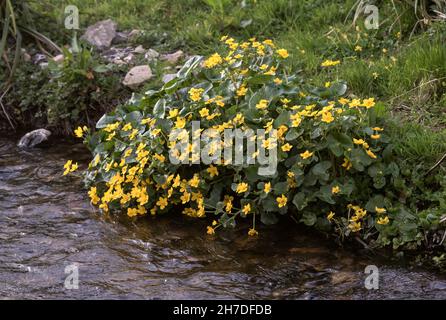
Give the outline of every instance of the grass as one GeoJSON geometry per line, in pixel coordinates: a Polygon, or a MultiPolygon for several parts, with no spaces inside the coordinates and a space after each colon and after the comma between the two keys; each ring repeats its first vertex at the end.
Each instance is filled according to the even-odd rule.
{"type": "Polygon", "coordinates": [[[400,126],[394,133],[409,137],[401,149],[409,156],[428,154],[428,159],[436,159],[445,151],[443,133],[446,122],[444,111],[446,107],[446,22],[435,22],[428,28],[414,28],[418,19],[412,6],[403,1],[379,1],[380,24],[379,30],[367,30],[363,28],[364,16],[357,19],[357,29],[352,24],[355,0],[247,0],[243,1],[229,0],[64,0],[48,0],[43,2],[35,1],[31,4],[37,11],[46,13],[47,31],[54,37],[68,44],[70,33],[62,31],[64,7],[69,4],[76,5],[80,12],[80,22],[82,29],[101,19],[111,18],[118,23],[119,29],[140,29],[145,31],[139,42],[145,46],[164,52],[181,49],[191,54],[211,54],[219,45],[218,38],[227,34],[242,39],[253,37],[270,38],[289,50],[291,57],[288,62],[291,67],[301,70],[300,74],[304,81],[321,84],[334,79],[343,79],[347,81],[350,95],[374,96],[385,104],[390,113],[409,124],[400,126]],[[325,59],[340,59],[342,64],[330,71],[322,70],[320,64],[325,59]]]}

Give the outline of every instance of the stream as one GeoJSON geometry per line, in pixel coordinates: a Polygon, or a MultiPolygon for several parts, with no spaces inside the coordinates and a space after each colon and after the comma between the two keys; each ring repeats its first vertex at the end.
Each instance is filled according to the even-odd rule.
{"type": "Polygon", "coordinates": [[[75,177],[62,177],[63,165],[69,158],[79,162],[81,168],[85,168],[89,160],[89,152],[80,144],[75,145],[63,140],[54,140],[50,147],[21,150],[16,147],[17,137],[1,136],[0,141],[0,299],[429,299],[446,299],[446,275],[397,263],[360,252],[344,249],[316,234],[312,234],[293,223],[287,222],[271,227],[261,227],[258,239],[246,236],[247,226],[217,232],[215,239],[205,234],[208,221],[187,219],[175,211],[164,217],[148,217],[132,220],[125,217],[105,216],[92,207],[80,180],[75,177]],[[366,289],[364,283],[367,276],[364,272],[366,265],[377,265],[379,272],[379,289],[366,289]],[[79,280],[78,289],[67,289],[64,285],[67,276],[65,267],[77,265],[79,280]]]}

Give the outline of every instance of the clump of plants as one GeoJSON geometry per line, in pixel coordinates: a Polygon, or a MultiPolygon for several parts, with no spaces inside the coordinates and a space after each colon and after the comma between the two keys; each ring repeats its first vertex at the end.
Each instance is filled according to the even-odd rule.
{"type": "Polygon", "coordinates": [[[75,40],[70,50],[63,48],[64,60],[57,63],[50,60],[48,67],[44,68],[25,62],[17,69],[11,89],[5,97],[5,103],[9,108],[14,122],[24,127],[46,126],[58,132],[72,133],[75,125],[80,123],[92,126],[103,113],[109,111],[115,106],[129,97],[129,91],[120,82],[121,73],[118,67],[102,63],[100,59],[94,55],[90,49],[78,46],[75,40]]]}
{"type": "MultiPolygon", "coordinates": [[[[405,206],[407,188],[391,143],[384,120],[378,116],[383,106],[376,103],[374,98],[345,97],[347,86],[341,82],[328,82],[321,88],[308,86],[296,73],[283,67],[288,55],[287,50],[278,47],[270,40],[261,41],[253,38],[243,43],[223,36],[225,49],[205,59],[198,57],[191,58],[178,73],[177,77],[158,90],[151,90],[102,117],[96,125],[96,133],[80,127],[74,133],[83,138],[94,156],[84,176],[91,202],[104,212],[121,212],[131,217],[181,212],[188,217],[209,219],[208,234],[212,235],[221,228],[233,226],[242,219],[248,220],[252,223],[247,233],[251,236],[258,235],[258,223],[275,224],[281,216],[290,215],[306,225],[328,232],[334,232],[342,238],[351,237],[360,238],[370,244],[402,246],[421,244],[422,230],[431,226],[421,226],[419,217],[405,206]],[[234,153],[242,154],[243,160],[241,164],[222,155],[221,150],[235,142],[224,137],[226,129],[253,130],[254,134],[246,138],[246,144],[234,153]],[[266,157],[276,153],[277,165],[273,173],[260,174],[262,151],[266,157]],[[248,149],[247,140],[257,142],[256,149],[248,149]],[[213,159],[210,164],[200,160],[204,155],[213,159]],[[180,153],[176,147],[179,142],[186,146],[180,153]],[[200,128],[193,127],[194,121],[200,121],[200,128]],[[213,129],[210,136],[201,133],[213,129]],[[266,135],[258,134],[258,129],[263,129],[266,135]],[[175,140],[171,139],[171,132],[176,132],[175,140]],[[193,142],[198,137],[198,144],[193,142]]],[[[332,68],[341,62],[328,60],[321,62],[320,68],[332,68]]],[[[74,171],[72,163],[66,163],[65,174],[74,171]]],[[[438,223],[439,217],[434,214],[430,217],[438,223]]]]}

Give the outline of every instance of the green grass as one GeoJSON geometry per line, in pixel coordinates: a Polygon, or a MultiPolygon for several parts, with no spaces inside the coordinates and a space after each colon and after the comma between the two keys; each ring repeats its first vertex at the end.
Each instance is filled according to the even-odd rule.
{"type": "Polygon", "coordinates": [[[382,1],[378,3],[381,24],[379,30],[364,30],[363,17],[357,20],[358,31],[352,25],[353,14],[351,10],[357,0],[244,0],[82,0],[48,0],[43,2],[34,2],[33,7],[46,14],[46,19],[49,23],[48,32],[62,41],[69,42],[70,32],[61,32],[63,21],[63,8],[69,4],[77,5],[80,11],[80,22],[82,29],[99,20],[111,18],[117,22],[120,29],[141,29],[146,32],[138,41],[146,47],[151,47],[162,52],[167,52],[180,48],[190,54],[211,54],[219,45],[219,37],[227,34],[240,39],[254,37],[274,39],[277,44],[288,49],[291,55],[287,62],[290,67],[299,69],[304,81],[320,84],[336,79],[346,80],[349,87],[348,95],[372,96],[383,102],[391,115],[396,115],[408,123],[395,132],[404,136],[404,132],[410,132],[410,140],[402,144],[407,153],[416,156],[428,154],[431,160],[444,150],[445,138],[437,136],[445,128],[446,120],[444,113],[446,106],[446,23],[437,22],[426,30],[414,29],[417,18],[414,14],[414,9],[403,1],[382,1]],[[322,70],[320,63],[326,59],[340,59],[342,64],[332,70],[322,70]],[[359,44],[363,51],[354,51],[359,44]],[[437,133],[429,135],[433,128],[437,133]],[[421,128],[410,124],[417,123],[421,128]]]}

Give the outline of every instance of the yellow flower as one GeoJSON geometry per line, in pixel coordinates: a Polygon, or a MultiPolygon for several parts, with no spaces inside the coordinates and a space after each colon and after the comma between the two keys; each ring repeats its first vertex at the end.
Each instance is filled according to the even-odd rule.
{"type": "Polygon", "coordinates": [[[236,91],[237,96],[245,96],[248,90],[245,86],[242,85],[237,91],[237,93],[236,91]]]}
{"type": "Polygon", "coordinates": [[[132,140],[135,138],[137,133],[138,133],[138,129],[133,129],[129,136],[129,139],[132,140]]]}
{"type": "Polygon", "coordinates": [[[177,117],[177,116],[179,112],[179,110],[177,109],[173,109],[169,111],[169,116],[166,118],[171,119],[177,117]]]}
{"type": "Polygon", "coordinates": [[[352,221],[348,226],[351,231],[353,232],[357,232],[361,230],[361,223],[357,221],[352,221]]]}
{"type": "Polygon", "coordinates": [[[388,216],[384,216],[386,217],[382,217],[377,220],[377,223],[381,225],[385,225],[389,223],[389,219],[388,216]]]}
{"type": "Polygon", "coordinates": [[[282,194],[281,197],[277,197],[276,200],[279,208],[281,208],[285,206],[286,206],[287,202],[287,200],[288,200],[286,196],[282,194]]]}
{"type": "Polygon", "coordinates": [[[95,187],[91,187],[88,193],[89,196],[91,200],[92,204],[96,205],[100,200],[100,199],[97,195],[97,188],[95,187]]]}
{"type": "Polygon", "coordinates": [[[257,232],[254,228],[250,228],[248,232],[248,235],[251,236],[257,236],[258,234],[258,230],[257,232]]]}
{"type": "Polygon", "coordinates": [[[329,220],[330,221],[334,218],[335,214],[334,212],[330,211],[327,215],[327,220],[329,220]]]}
{"type": "Polygon", "coordinates": [[[305,152],[301,153],[300,154],[300,155],[302,159],[306,159],[312,156],[313,154],[314,153],[307,150],[305,152]]]}
{"type": "Polygon", "coordinates": [[[263,44],[273,47],[275,46],[272,40],[271,39],[267,39],[263,41],[263,44]]]}
{"type": "Polygon", "coordinates": [[[358,45],[355,47],[355,51],[359,52],[362,51],[362,47],[358,45]]]}
{"type": "Polygon", "coordinates": [[[138,212],[139,211],[135,208],[128,208],[127,213],[128,216],[131,217],[137,216],[138,212]]]}
{"type": "Polygon", "coordinates": [[[63,174],[64,175],[68,174],[70,171],[71,166],[72,162],[72,160],[68,160],[64,165],[65,170],[63,174]]]}
{"type": "Polygon", "coordinates": [[[241,183],[239,183],[236,188],[236,192],[239,193],[243,193],[247,191],[248,189],[248,184],[243,182],[241,183]]]}
{"type": "Polygon", "coordinates": [[[114,130],[112,133],[110,133],[106,139],[107,141],[111,141],[114,137],[116,133],[114,130]]]}
{"type": "Polygon", "coordinates": [[[189,91],[189,96],[192,101],[197,102],[201,100],[201,95],[203,94],[204,90],[203,88],[191,88],[189,91]]]}
{"type": "Polygon", "coordinates": [[[362,145],[366,142],[362,139],[357,139],[353,138],[353,140],[354,144],[361,145],[362,145]]]}
{"type": "Polygon", "coordinates": [[[364,99],[362,105],[363,106],[367,108],[368,109],[373,107],[374,106],[375,106],[374,98],[370,98],[368,99],[364,99]]]}
{"type": "Polygon", "coordinates": [[[287,143],[285,144],[281,147],[282,151],[287,152],[291,150],[293,146],[291,144],[287,143]]]}
{"type": "Polygon", "coordinates": [[[366,150],[366,152],[371,158],[375,159],[378,157],[370,150],[366,150]]]}
{"type": "Polygon", "coordinates": [[[203,65],[205,66],[203,67],[210,68],[214,67],[217,65],[222,63],[224,61],[218,53],[214,53],[213,55],[208,58],[208,59],[204,61],[203,65]]]}
{"type": "Polygon", "coordinates": [[[275,78],[274,81],[274,83],[278,85],[282,84],[283,81],[279,78],[275,78]]]}
{"type": "Polygon", "coordinates": [[[332,194],[336,194],[340,192],[341,190],[339,186],[333,186],[331,192],[332,190],[332,194]]]}
{"type": "Polygon", "coordinates": [[[186,123],[186,122],[185,118],[179,117],[177,117],[175,124],[175,128],[180,129],[184,128],[186,123]]]}
{"type": "Polygon", "coordinates": [[[214,235],[215,233],[215,229],[213,227],[209,226],[207,226],[207,234],[210,235],[214,235]]]}
{"type": "Polygon", "coordinates": [[[347,171],[351,169],[352,165],[352,163],[346,158],[344,158],[344,164],[343,162],[342,167],[344,167],[347,171]]]}
{"type": "Polygon", "coordinates": [[[261,69],[259,70],[264,70],[268,69],[268,65],[266,64],[262,64],[259,68],[261,69]]]}
{"type": "Polygon", "coordinates": [[[205,108],[202,108],[199,112],[200,116],[203,117],[207,117],[209,114],[209,109],[205,108]]]}
{"type": "Polygon", "coordinates": [[[218,223],[215,219],[214,221],[213,219],[212,226],[216,226],[218,223]]]}
{"type": "Polygon", "coordinates": [[[161,154],[154,154],[154,156],[153,154],[154,158],[161,162],[165,162],[165,156],[161,154]]]}
{"type": "Polygon", "coordinates": [[[189,180],[188,184],[192,187],[197,188],[199,185],[200,181],[199,176],[198,174],[194,174],[193,178],[189,180]]]}
{"type": "Polygon", "coordinates": [[[350,100],[345,98],[341,98],[337,101],[342,105],[346,105],[349,101],[350,100]]]}
{"type": "Polygon", "coordinates": [[[122,127],[123,132],[124,131],[128,131],[132,129],[132,124],[130,123],[128,123],[126,124],[122,127]]]}
{"type": "Polygon", "coordinates": [[[289,54],[287,50],[282,48],[283,49],[278,49],[276,52],[280,57],[285,59],[285,58],[289,57],[289,54]]]}
{"type": "Polygon", "coordinates": [[[334,119],[334,118],[331,112],[323,112],[322,114],[321,121],[326,123],[330,123],[335,120],[334,119]]]}
{"type": "Polygon", "coordinates": [[[242,210],[242,212],[246,215],[248,215],[250,213],[251,209],[251,205],[249,203],[245,205],[244,206],[242,210]]]}
{"type": "Polygon", "coordinates": [[[264,188],[263,190],[267,195],[271,190],[271,182],[268,182],[264,184],[264,188]]]}
{"type": "Polygon", "coordinates": [[[380,134],[375,134],[371,135],[371,138],[377,140],[375,139],[379,139],[380,138],[380,134]]]}
{"type": "Polygon", "coordinates": [[[74,129],[75,136],[79,138],[81,138],[83,134],[83,129],[82,127],[78,127],[75,131],[74,129]]]}
{"type": "Polygon", "coordinates": [[[385,212],[387,212],[385,208],[383,208],[375,207],[375,210],[377,214],[387,213],[385,212]]]}
{"type": "Polygon", "coordinates": [[[160,207],[161,210],[165,208],[168,204],[168,202],[167,198],[161,197],[160,197],[156,203],[156,205],[160,207]]]}
{"type": "Polygon", "coordinates": [[[354,99],[349,103],[349,107],[352,108],[357,107],[361,105],[361,103],[359,99],[354,99]]]}
{"type": "Polygon", "coordinates": [[[328,67],[335,66],[341,63],[339,62],[341,61],[337,60],[335,61],[331,60],[326,60],[320,65],[323,67],[328,67]]]}
{"type": "Polygon", "coordinates": [[[266,109],[268,106],[268,100],[263,99],[259,101],[257,105],[256,103],[256,108],[261,110],[262,109],[266,109]]]}
{"type": "Polygon", "coordinates": [[[211,165],[206,169],[209,174],[211,177],[212,178],[219,175],[217,167],[216,167],[212,165],[211,165]]]}
{"type": "Polygon", "coordinates": [[[67,175],[69,173],[74,171],[78,169],[78,164],[76,163],[73,164],[72,160],[69,160],[65,163],[64,168],[65,169],[63,175],[67,175]]]}
{"type": "Polygon", "coordinates": [[[375,131],[382,131],[385,129],[378,127],[373,127],[372,129],[375,131]]]}

